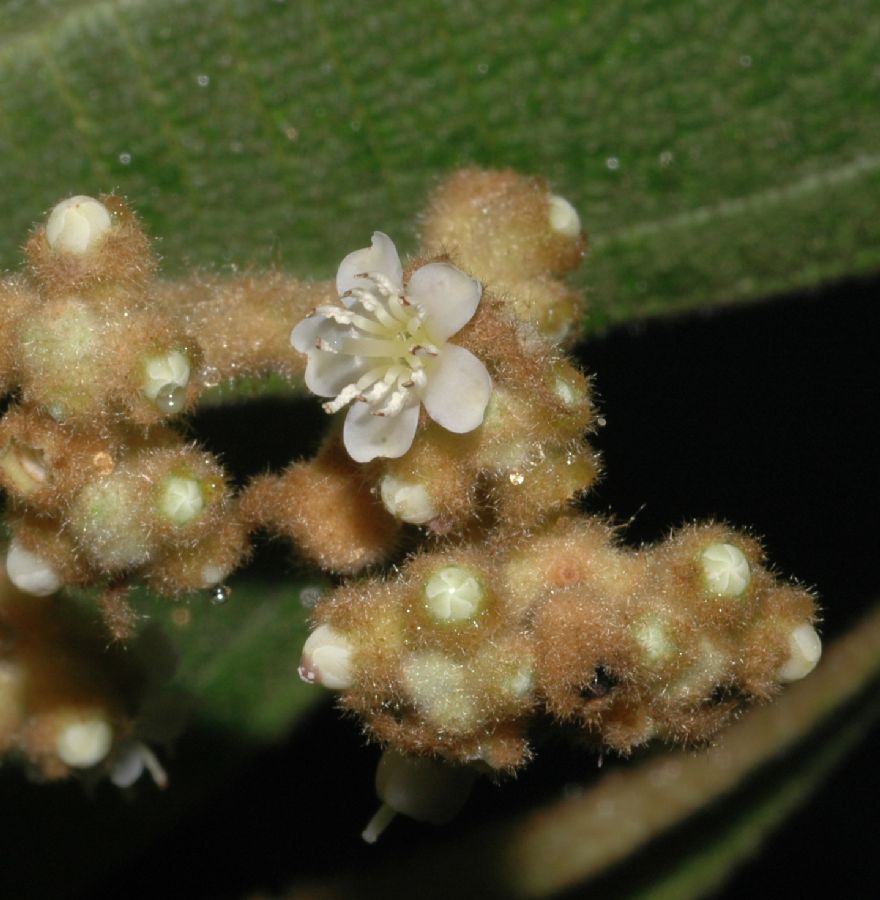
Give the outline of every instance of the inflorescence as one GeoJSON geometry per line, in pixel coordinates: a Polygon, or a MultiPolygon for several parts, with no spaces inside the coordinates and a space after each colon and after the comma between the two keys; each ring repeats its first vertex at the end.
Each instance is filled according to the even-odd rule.
{"type": "Polygon", "coordinates": [[[261,530],[290,539],[301,556],[343,580],[317,606],[299,668],[302,679],[330,688],[385,750],[376,778],[382,806],[363,835],[373,841],[396,811],[430,821],[446,821],[464,800],[475,772],[513,773],[533,755],[530,727],[538,715],[575,727],[595,750],[626,753],[654,738],[691,746],[705,742],[747,704],[771,698],[783,684],[806,676],[820,659],[816,603],[809,592],[773,577],[756,539],[718,523],[692,524],[652,547],[626,548],[609,522],[582,514],[577,505],[599,474],[599,460],[584,438],[597,421],[589,381],[567,357],[583,315],[581,298],[563,279],[584,256],[585,242],[575,208],[536,179],[466,168],[437,187],[422,218],[420,255],[404,266],[390,237],[377,230],[370,246],[344,257],[334,283],[308,283],[276,274],[161,282],[142,227],[118,197],[74,197],[59,203],[27,242],[28,271],[0,281],[0,389],[11,397],[0,424],[0,484],[6,492],[10,536],[0,601],[0,652],[0,752],[18,753],[44,778],[97,768],[128,784],[146,766],[160,782],[165,777],[138,724],[155,682],[99,653],[55,593],[64,587],[95,587],[104,624],[119,644],[140,640],[125,594],[135,579],[170,597],[221,585],[248,556],[251,533],[261,530]],[[234,490],[217,458],[188,441],[176,426],[208,389],[224,382],[272,375],[304,383],[334,419],[316,456],[234,490]]]}

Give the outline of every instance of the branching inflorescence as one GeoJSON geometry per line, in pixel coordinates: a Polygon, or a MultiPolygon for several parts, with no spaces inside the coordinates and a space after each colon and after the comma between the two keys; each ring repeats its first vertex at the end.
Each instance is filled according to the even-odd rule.
{"type": "MultiPolygon", "coordinates": [[[[774,578],[755,539],[718,523],[690,525],[655,546],[626,549],[609,522],[582,514],[576,506],[600,471],[596,455],[584,440],[595,420],[589,381],[566,356],[583,314],[581,299],[562,278],[580,263],[586,247],[576,211],[537,179],[467,168],[440,184],[423,215],[421,253],[405,266],[384,232],[341,262],[335,283],[306,283],[277,275],[157,282],[148,243],[135,218],[118,198],[72,198],[59,204],[27,243],[29,271],[0,283],[0,388],[14,396],[0,424],[0,481],[7,494],[11,539],[5,569],[18,590],[45,598],[63,586],[100,586],[100,606],[113,637],[128,641],[134,628],[124,591],[135,577],[170,597],[220,585],[248,554],[248,535],[260,529],[289,538],[303,557],[346,579],[317,606],[300,665],[301,677],[339,692],[339,704],[359,717],[367,734],[386,748],[376,781],[384,804],[364,835],[373,840],[395,810],[435,822],[447,819],[465,797],[473,771],[513,772],[531,757],[529,729],[538,714],[577,727],[589,745],[625,753],[655,737],[681,744],[703,743],[748,703],[770,698],[782,684],[805,676],[820,658],[815,602],[809,592],[774,578]],[[184,439],[173,423],[193,408],[204,391],[220,383],[273,374],[304,382],[335,420],[317,455],[233,492],[218,460],[184,439]]],[[[94,750],[76,762],[56,730],[37,747],[31,737],[42,701],[32,658],[12,643],[0,658],[0,748],[22,752],[47,778],[78,768],[114,765],[133,731],[139,703],[98,696],[60,704],[63,722],[92,723],[94,750]]],[[[33,628],[61,634],[46,600],[32,599],[33,628]]],[[[0,626],[24,614],[28,604],[12,588],[0,604],[0,626]]]]}

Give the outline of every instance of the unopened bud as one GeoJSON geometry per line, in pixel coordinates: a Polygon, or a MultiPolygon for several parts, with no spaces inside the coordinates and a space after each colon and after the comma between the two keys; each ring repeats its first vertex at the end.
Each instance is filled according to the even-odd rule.
{"type": "Polygon", "coordinates": [[[427,609],[436,620],[447,623],[459,623],[470,620],[476,617],[484,605],[486,594],[485,588],[476,573],[464,566],[450,565],[437,570],[425,581],[424,592],[427,609]]]}
{"type": "Polygon", "coordinates": [[[159,501],[159,507],[163,515],[175,525],[182,526],[194,520],[201,512],[204,507],[204,499],[200,483],[197,479],[181,476],[170,476],[164,480],[159,501]]]}
{"type": "Polygon", "coordinates": [[[557,195],[550,195],[549,200],[549,217],[551,228],[555,231],[567,237],[577,237],[581,231],[581,222],[578,214],[574,207],[565,199],[557,195]]]}
{"type": "Polygon", "coordinates": [[[700,559],[705,579],[710,591],[720,596],[735,597],[741,595],[747,588],[751,580],[749,563],[742,551],[734,545],[727,543],[718,543],[708,546],[702,553],[700,559]]]}
{"type": "Polygon", "coordinates": [[[790,656],[776,674],[781,682],[792,682],[802,679],[814,669],[821,657],[822,649],[821,639],[811,624],[803,623],[792,630],[789,635],[790,656]]]}
{"type": "Polygon", "coordinates": [[[352,663],[353,646],[347,638],[331,626],[325,624],[320,626],[309,636],[304,645],[299,670],[300,678],[309,683],[317,683],[334,690],[347,690],[353,682],[352,663]]]}
{"type": "Polygon", "coordinates": [[[46,238],[49,245],[53,250],[79,255],[83,255],[95,247],[112,226],[112,220],[109,212],[103,204],[91,197],[79,195],[62,201],[55,206],[49,215],[46,226],[46,238]]]}
{"type": "Polygon", "coordinates": [[[403,481],[390,474],[386,474],[382,479],[380,485],[380,493],[382,501],[387,511],[397,519],[412,524],[424,524],[437,518],[438,513],[427,490],[423,485],[403,481]]]}
{"type": "Polygon", "coordinates": [[[391,748],[384,752],[376,771],[376,792],[382,804],[361,835],[367,843],[374,843],[396,814],[402,814],[421,822],[439,825],[449,822],[460,810],[468,798],[474,778],[474,772],[466,766],[448,764],[430,758],[406,756],[391,748]]]}
{"type": "Polygon", "coordinates": [[[22,547],[14,537],[9,546],[6,561],[7,574],[11,582],[21,591],[36,596],[47,596],[54,593],[61,588],[63,582],[58,574],[46,559],[22,547]]]}
{"type": "Polygon", "coordinates": [[[189,382],[191,368],[188,356],[180,350],[172,350],[165,354],[147,358],[144,364],[144,380],[142,384],[142,392],[147,398],[156,402],[167,412],[175,412],[182,407],[185,396],[184,390],[189,382]],[[180,400],[176,405],[174,400],[180,400]]]}
{"type": "Polygon", "coordinates": [[[88,768],[102,761],[108,754],[112,744],[112,729],[108,722],[100,717],[88,720],[72,722],[61,729],[56,739],[56,752],[60,760],[72,768],[88,768]]]}

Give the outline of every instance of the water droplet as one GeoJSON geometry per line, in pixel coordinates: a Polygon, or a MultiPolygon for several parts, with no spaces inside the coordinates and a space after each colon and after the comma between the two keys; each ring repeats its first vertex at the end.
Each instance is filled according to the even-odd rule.
{"type": "Polygon", "coordinates": [[[224,585],[217,585],[210,590],[210,603],[215,606],[222,605],[227,602],[232,592],[228,586],[224,585]]]}
{"type": "Polygon", "coordinates": [[[294,126],[288,125],[283,127],[283,132],[287,140],[293,142],[298,140],[299,134],[299,129],[294,126]]]}
{"type": "Polygon", "coordinates": [[[210,83],[210,76],[206,74],[198,74],[196,77],[196,83],[201,87],[207,87],[210,83]]]}
{"type": "Polygon", "coordinates": [[[614,171],[618,170],[620,166],[620,160],[616,157],[610,157],[606,159],[605,165],[608,169],[614,171]]]}
{"type": "Polygon", "coordinates": [[[123,152],[118,155],[118,159],[121,164],[127,166],[131,164],[132,159],[132,155],[127,152],[123,152]]]}
{"type": "Polygon", "coordinates": [[[674,159],[674,155],[672,151],[668,150],[663,150],[659,155],[659,161],[661,166],[666,167],[672,163],[674,159]]]}
{"type": "Polygon", "coordinates": [[[477,70],[478,74],[483,75],[487,74],[489,70],[489,64],[484,62],[477,64],[477,70]]]}
{"type": "Polygon", "coordinates": [[[522,485],[525,479],[524,475],[520,472],[511,472],[509,475],[509,479],[510,483],[516,486],[522,485]]]}
{"type": "Polygon", "coordinates": [[[174,414],[180,411],[185,404],[186,398],[186,391],[184,387],[177,384],[169,383],[160,388],[154,400],[155,405],[164,413],[170,415],[174,414]]]}
{"type": "Polygon", "coordinates": [[[215,387],[219,384],[221,379],[219,370],[215,367],[207,367],[202,371],[201,381],[202,385],[207,389],[215,387]]]}
{"type": "Polygon", "coordinates": [[[361,122],[357,120],[351,120],[349,124],[350,129],[354,132],[360,131],[361,127],[361,122]]]}
{"type": "Polygon", "coordinates": [[[739,64],[744,68],[748,68],[752,65],[752,60],[751,56],[747,54],[744,54],[739,57],[739,64]]]}
{"type": "Polygon", "coordinates": [[[603,416],[601,416],[597,418],[597,423],[599,427],[605,427],[607,424],[607,419],[603,416]]]}
{"type": "Polygon", "coordinates": [[[299,599],[302,606],[308,609],[314,608],[324,595],[324,589],[319,585],[306,585],[300,590],[299,599]]]}

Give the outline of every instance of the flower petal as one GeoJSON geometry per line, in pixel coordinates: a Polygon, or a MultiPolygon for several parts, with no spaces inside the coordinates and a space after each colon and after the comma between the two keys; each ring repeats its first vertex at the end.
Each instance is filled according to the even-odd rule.
{"type": "Polygon", "coordinates": [[[319,331],[327,319],[319,315],[310,315],[300,321],[291,331],[290,340],[291,345],[298,351],[304,353],[311,353],[315,348],[315,342],[319,335],[319,331]]]}
{"type": "Polygon", "coordinates": [[[430,263],[416,270],[409,280],[406,293],[409,300],[421,307],[425,314],[425,327],[435,342],[442,343],[462,328],[473,316],[481,299],[482,287],[480,283],[449,263],[430,263]]]}
{"type": "Polygon", "coordinates": [[[309,352],[304,378],[306,386],[312,393],[322,397],[335,397],[348,385],[358,380],[369,369],[369,364],[360,357],[319,351],[309,352]]]}
{"type": "Polygon", "coordinates": [[[482,424],[485,411],[492,389],[491,378],[483,363],[469,351],[456,345],[446,344],[428,375],[428,380],[422,399],[426,409],[431,418],[447,430],[457,433],[469,432],[482,424]]]}
{"type": "Polygon", "coordinates": [[[419,403],[415,401],[395,416],[377,416],[371,414],[369,405],[363,402],[354,402],[350,408],[344,424],[343,435],[344,444],[350,456],[357,462],[368,462],[377,457],[396,458],[403,456],[411,446],[419,420],[419,403]]]}
{"type": "Polygon", "coordinates": [[[394,244],[388,236],[378,231],[373,233],[371,247],[360,249],[349,254],[342,260],[337,273],[336,282],[337,290],[340,296],[354,287],[373,288],[373,281],[355,277],[366,272],[383,274],[397,287],[402,286],[402,266],[394,244]]]}

